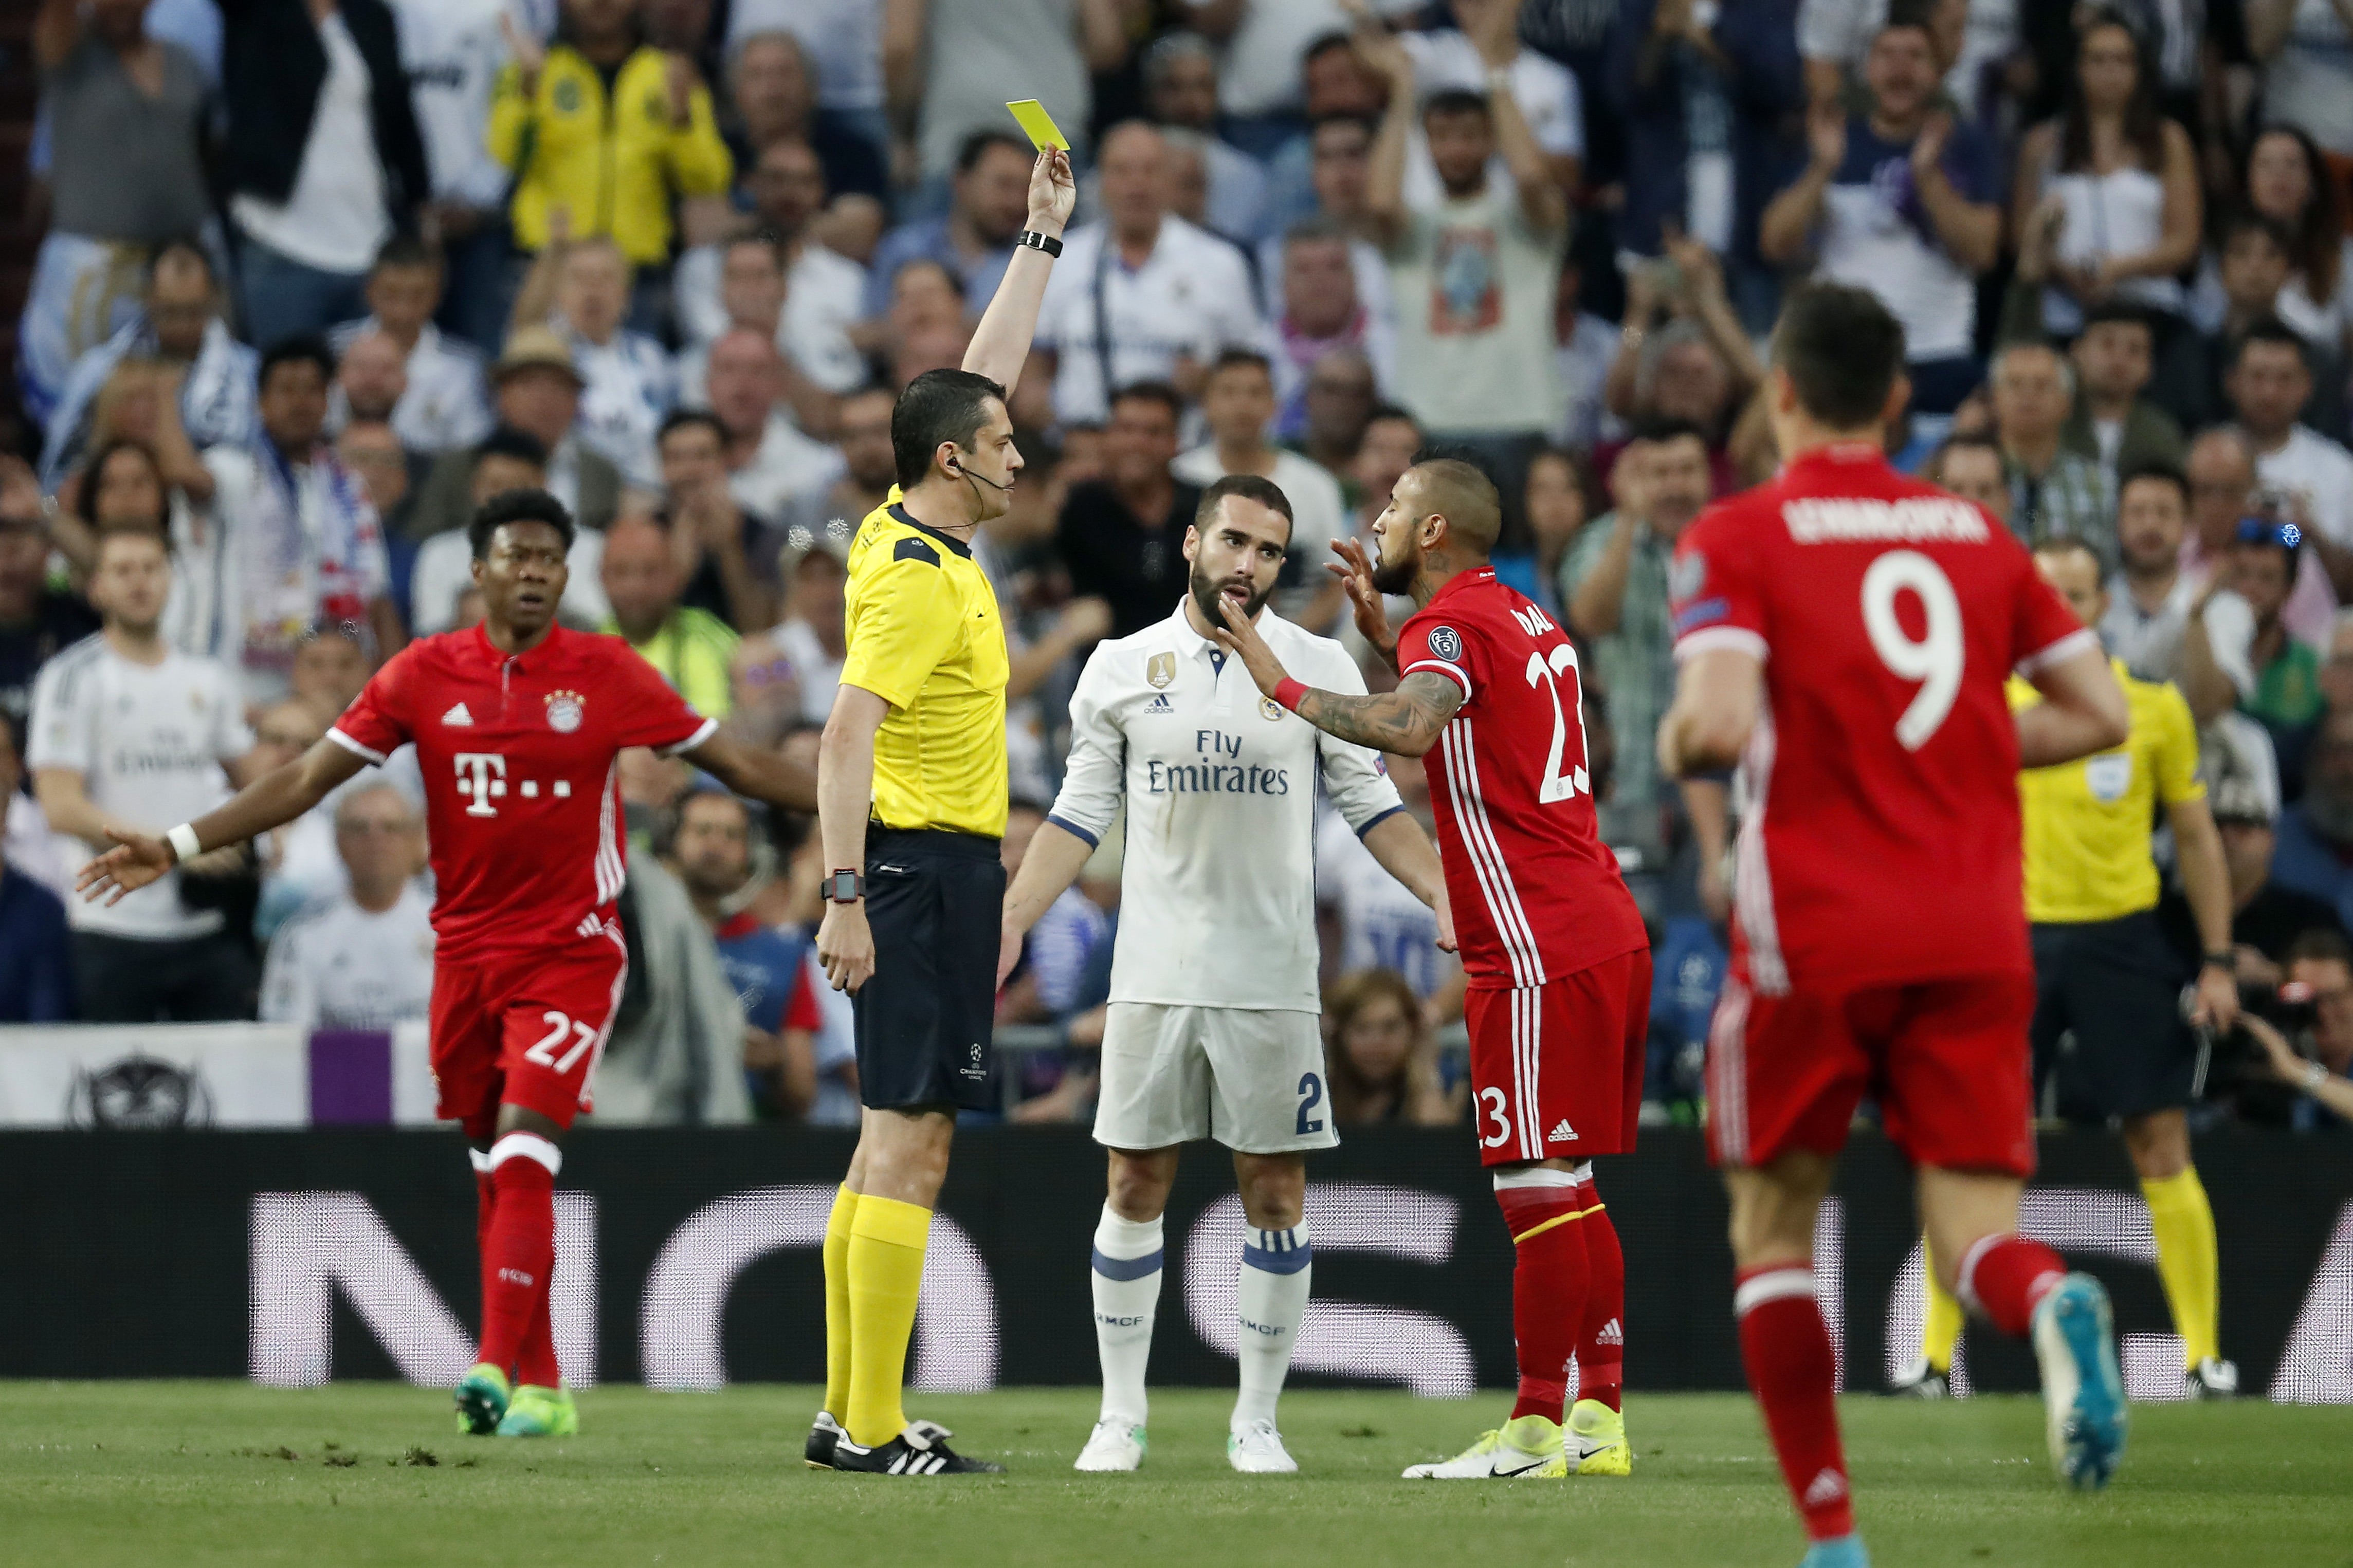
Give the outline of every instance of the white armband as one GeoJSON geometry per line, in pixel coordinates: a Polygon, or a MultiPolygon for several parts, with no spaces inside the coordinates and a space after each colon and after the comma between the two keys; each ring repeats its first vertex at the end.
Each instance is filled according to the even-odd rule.
{"type": "Polygon", "coordinates": [[[171,828],[165,836],[174,851],[176,858],[182,865],[194,859],[203,853],[197,835],[191,825],[184,823],[171,828]]]}

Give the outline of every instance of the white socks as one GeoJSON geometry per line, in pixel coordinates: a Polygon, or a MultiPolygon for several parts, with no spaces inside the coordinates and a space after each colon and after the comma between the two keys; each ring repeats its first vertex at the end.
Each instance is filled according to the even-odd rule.
{"type": "Polygon", "coordinates": [[[1281,1231],[1245,1226],[1238,1297],[1240,1387],[1230,1424],[1237,1430],[1257,1420],[1274,1422],[1277,1404],[1309,1294],[1312,1273],[1312,1246],[1304,1219],[1297,1226],[1281,1231]]]}
{"type": "Polygon", "coordinates": [[[1141,1426],[1146,1421],[1145,1375],[1164,1262],[1163,1225],[1159,1218],[1140,1222],[1124,1220],[1105,1204],[1093,1240],[1092,1280],[1094,1316],[1103,1382],[1102,1419],[1121,1418],[1141,1426]]]}

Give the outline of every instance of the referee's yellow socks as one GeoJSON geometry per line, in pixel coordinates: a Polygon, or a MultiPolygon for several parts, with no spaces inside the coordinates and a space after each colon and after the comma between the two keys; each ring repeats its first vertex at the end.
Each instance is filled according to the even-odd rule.
{"type": "Polygon", "coordinates": [[[869,1194],[859,1196],[851,1220],[847,1251],[848,1315],[850,1321],[847,1405],[840,1417],[853,1442],[867,1448],[896,1438],[906,1424],[901,1399],[906,1354],[913,1323],[932,1210],[869,1194]]]}
{"type": "Polygon", "coordinates": [[[2174,1177],[2142,1181],[2158,1252],[2158,1269],[2177,1332],[2184,1342],[2186,1361],[2192,1369],[2203,1359],[2219,1356],[2219,1267],[2216,1232],[2211,1205],[2194,1167],[2186,1167],[2174,1177]]]}
{"type": "Polygon", "coordinates": [[[1949,1375],[1957,1342],[1965,1326],[1965,1310],[1953,1294],[1943,1288],[1936,1276],[1934,1258],[1924,1237],[1923,1245],[1924,1294],[1925,1302],[1922,1354],[1936,1373],[1949,1375]]]}
{"type": "Polygon", "coordinates": [[[849,1389],[850,1349],[852,1342],[849,1261],[853,1219],[860,1205],[860,1195],[843,1184],[828,1215],[822,1249],[823,1269],[826,1290],[826,1390],[823,1409],[839,1422],[847,1409],[849,1389]]]}

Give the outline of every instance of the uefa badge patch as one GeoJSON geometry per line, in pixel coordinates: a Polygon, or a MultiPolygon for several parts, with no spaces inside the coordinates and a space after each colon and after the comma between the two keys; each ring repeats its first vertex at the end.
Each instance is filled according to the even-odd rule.
{"type": "Polygon", "coordinates": [[[546,700],[546,718],[550,728],[560,733],[572,733],[580,729],[584,716],[584,703],[580,696],[575,692],[560,690],[550,694],[546,700]]]}
{"type": "Polygon", "coordinates": [[[1458,634],[1449,626],[1440,626],[1431,630],[1428,637],[1428,645],[1434,657],[1451,662],[1460,658],[1461,646],[1458,634]]]}

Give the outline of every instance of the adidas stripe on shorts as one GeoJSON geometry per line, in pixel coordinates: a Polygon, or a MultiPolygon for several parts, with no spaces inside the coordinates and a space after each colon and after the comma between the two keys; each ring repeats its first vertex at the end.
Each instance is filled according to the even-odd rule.
{"type": "Polygon", "coordinates": [[[1514,1164],[1550,1159],[1583,1160],[1633,1149],[1641,1095],[1651,981],[1651,954],[1644,948],[1531,987],[1472,988],[1465,994],[1474,1123],[1483,1165],[1514,1164]]]}

